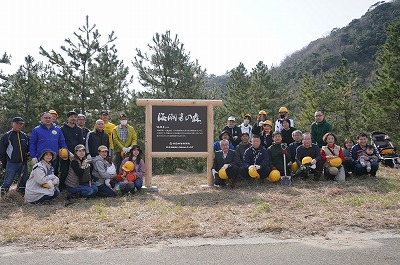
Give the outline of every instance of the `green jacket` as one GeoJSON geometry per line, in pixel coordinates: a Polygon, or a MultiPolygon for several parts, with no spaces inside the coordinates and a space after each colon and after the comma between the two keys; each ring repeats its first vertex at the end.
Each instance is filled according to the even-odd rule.
{"type": "MultiPolygon", "coordinates": [[[[269,156],[272,164],[271,167],[274,167],[281,172],[281,176],[284,176],[284,163],[283,154],[284,152],[281,146],[281,144],[277,144],[273,143],[267,150],[269,156]]],[[[287,151],[285,156],[286,158],[286,166],[290,161],[289,149],[287,147],[286,151],[287,151]]],[[[290,175],[290,172],[288,167],[286,167],[286,175],[290,175]]]]}
{"type": "Polygon", "coordinates": [[[319,123],[315,122],[311,125],[311,131],[312,143],[314,143],[321,147],[327,144],[322,140],[322,137],[328,132],[332,132],[332,127],[330,123],[324,119],[323,121],[319,123]]]}
{"type": "Polygon", "coordinates": [[[115,152],[121,152],[123,147],[132,147],[132,146],[137,144],[137,135],[135,130],[132,126],[128,125],[127,126],[128,134],[126,142],[124,143],[120,137],[119,132],[119,130],[120,126],[116,126],[113,131],[112,137],[113,139],[114,148],[115,152]]]}

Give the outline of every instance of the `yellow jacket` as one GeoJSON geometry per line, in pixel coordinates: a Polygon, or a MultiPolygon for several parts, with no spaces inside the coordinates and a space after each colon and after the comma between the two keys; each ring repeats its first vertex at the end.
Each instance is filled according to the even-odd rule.
{"type": "Polygon", "coordinates": [[[121,152],[123,147],[132,147],[132,146],[137,144],[137,135],[135,130],[132,126],[128,125],[127,124],[128,135],[127,139],[125,143],[123,142],[119,135],[119,126],[116,126],[113,131],[112,135],[114,147],[115,152],[121,152]]]}
{"type": "Polygon", "coordinates": [[[110,149],[113,149],[113,139],[112,135],[113,131],[116,126],[112,123],[109,122],[104,124],[104,130],[109,137],[110,149]]]}

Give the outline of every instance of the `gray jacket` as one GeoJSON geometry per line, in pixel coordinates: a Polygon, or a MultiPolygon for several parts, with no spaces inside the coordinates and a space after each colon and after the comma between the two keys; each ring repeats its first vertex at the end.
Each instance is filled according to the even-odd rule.
{"type": "Polygon", "coordinates": [[[98,186],[103,185],[106,179],[111,179],[115,177],[115,175],[112,175],[107,172],[107,168],[111,166],[113,164],[109,163],[99,155],[94,158],[93,158],[92,162],[93,170],[92,174],[95,180],[95,184],[98,186]]]}

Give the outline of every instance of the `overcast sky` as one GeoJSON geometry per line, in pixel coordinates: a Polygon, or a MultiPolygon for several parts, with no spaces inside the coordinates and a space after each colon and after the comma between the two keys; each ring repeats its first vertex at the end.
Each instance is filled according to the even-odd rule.
{"type": "Polygon", "coordinates": [[[311,41],[327,35],[334,28],[344,27],[354,19],[361,17],[378,0],[288,0],[284,1],[260,0],[204,0],[200,1],[182,0],[117,0],[111,1],[89,0],[2,0],[0,22],[1,31],[0,54],[6,52],[12,56],[11,66],[1,65],[4,72],[12,74],[24,61],[24,56],[31,55],[38,61],[48,61],[38,53],[40,44],[47,50],[61,51],[60,46],[65,44],[64,38],[75,40],[73,35],[85,22],[85,16],[89,14],[89,24],[95,23],[104,38],[114,29],[117,39],[116,43],[119,56],[131,70],[132,75],[137,76],[131,64],[137,48],[147,52],[147,46],[156,32],[163,33],[170,29],[172,36],[176,34],[191,55],[192,60],[197,59],[202,67],[207,69],[208,74],[221,75],[243,62],[249,72],[260,60],[269,66],[278,64],[288,55],[308,45],[311,41]]]}

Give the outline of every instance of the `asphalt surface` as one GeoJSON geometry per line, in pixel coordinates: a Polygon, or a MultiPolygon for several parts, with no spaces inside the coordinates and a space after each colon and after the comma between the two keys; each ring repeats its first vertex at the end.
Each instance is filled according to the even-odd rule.
{"type": "Polygon", "coordinates": [[[339,235],[330,235],[324,238],[318,238],[279,240],[268,238],[220,239],[175,240],[144,247],[109,249],[85,249],[53,250],[40,250],[28,251],[18,247],[0,247],[0,264],[4,265],[11,264],[22,264],[26,265],[35,264],[55,264],[59,265],[72,264],[184,264],[286,264],[322,264],[326,265],[333,264],[400,264],[400,234],[362,234],[347,233],[339,235]]]}

